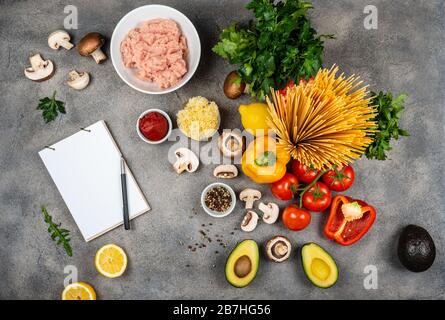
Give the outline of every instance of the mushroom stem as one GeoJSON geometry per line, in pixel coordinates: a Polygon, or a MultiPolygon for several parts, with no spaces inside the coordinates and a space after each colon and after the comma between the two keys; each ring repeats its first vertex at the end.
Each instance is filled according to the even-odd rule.
{"type": "Polygon", "coordinates": [[[98,64],[107,59],[106,55],[104,54],[100,48],[97,48],[93,53],[92,51],[91,55],[94,59],[97,64],[98,64]]]}
{"type": "Polygon", "coordinates": [[[284,243],[280,242],[274,246],[274,252],[279,256],[283,256],[288,252],[288,248],[284,243]]]}
{"type": "Polygon", "coordinates": [[[42,58],[40,54],[37,54],[30,57],[30,63],[33,70],[43,69],[45,62],[42,58]]]}
{"type": "Polygon", "coordinates": [[[59,45],[66,49],[67,50],[69,50],[74,47],[74,45],[68,41],[64,40],[61,40],[59,43],[59,45]]]}

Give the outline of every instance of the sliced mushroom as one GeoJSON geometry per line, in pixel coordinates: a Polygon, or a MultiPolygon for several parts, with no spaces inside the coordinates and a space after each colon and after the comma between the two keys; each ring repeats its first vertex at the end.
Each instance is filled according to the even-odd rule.
{"type": "Polygon", "coordinates": [[[90,77],[88,73],[86,72],[78,72],[75,70],[73,70],[69,72],[69,79],[66,83],[66,84],[74,89],[79,90],[85,89],[84,88],[88,85],[90,81],[90,77]]]}
{"type": "Polygon", "coordinates": [[[259,218],[258,214],[256,212],[252,211],[248,211],[243,219],[242,223],[241,224],[241,229],[246,232],[250,232],[254,230],[256,228],[259,218]]]}
{"type": "Polygon", "coordinates": [[[234,165],[218,165],[214,170],[213,175],[218,178],[226,179],[230,179],[234,178],[238,176],[238,170],[236,166],[234,165]]]}
{"type": "Polygon", "coordinates": [[[28,79],[39,82],[45,81],[49,79],[53,76],[55,69],[53,62],[49,60],[43,60],[40,54],[36,54],[29,58],[31,66],[27,68],[23,71],[25,75],[28,79]]]}
{"type": "Polygon", "coordinates": [[[276,236],[268,241],[266,244],[266,254],[269,259],[276,262],[282,262],[286,260],[290,257],[291,251],[291,243],[289,239],[283,236],[276,236]]]}
{"type": "Polygon", "coordinates": [[[198,169],[199,165],[199,160],[197,156],[190,150],[186,148],[180,148],[175,151],[176,161],[173,165],[174,168],[177,173],[180,174],[185,171],[189,172],[190,173],[194,172],[198,169]]]}
{"type": "Polygon", "coordinates": [[[240,194],[240,200],[241,200],[247,203],[246,204],[245,208],[248,209],[252,209],[253,207],[254,202],[260,199],[261,197],[261,192],[257,190],[248,188],[248,189],[243,190],[240,194]]]}
{"type": "Polygon", "coordinates": [[[74,46],[70,41],[70,36],[66,31],[62,30],[57,30],[50,34],[48,38],[48,43],[49,47],[55,50],[57,50],[61,47],[66,48],[64,49],[69,50],[74,46]]]}
{"type": "Polygon", "coordinates": [[[235,158],[241,155],[243,151],[244,147],[244,140],[241,135],[237,133],[232,131],[233,132],[223,132],[218,139],[218,146],[220,150],[225,157],[231,158],[235,158]]]}
{"type": "Polygon", "coordinates": [[[268,224],[272,224],[276,222],[278,218],[279,214],[279,208],[277,204],[273,203],[263,204],[265,203],[260,203],[258,209],[263,212],[263,216],[262,218],[264,222],[268,224]]]}
{"type": "Polygon", "coordinates": [[[91,55],[94,59],[97,64],[102,62],[107,59],[106,55],[102,52],[101,48],[105,41],[104,37],[99,33],[93,32],[89,33],[82,38],[77,46],[79,54],[83,56],[87,56],[91,55]]]}

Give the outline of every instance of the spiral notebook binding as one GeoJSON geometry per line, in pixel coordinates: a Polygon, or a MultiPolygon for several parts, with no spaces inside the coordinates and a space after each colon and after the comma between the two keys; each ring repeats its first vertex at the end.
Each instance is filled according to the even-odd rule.
{"type": "MultiPolygon", "coordinates": [[[[47,145],[45,146],[44,147],[44,148],[49,149],[54,151],[57,150],[53,147],[47,145]]],[[[91,131],[92,130],[81,127],[80,130],[87,132],[89,132],[90,134],[91,131]]]]}

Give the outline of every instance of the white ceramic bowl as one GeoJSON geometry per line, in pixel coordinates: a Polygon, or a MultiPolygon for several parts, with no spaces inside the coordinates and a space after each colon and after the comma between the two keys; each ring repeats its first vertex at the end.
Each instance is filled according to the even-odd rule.
{"type": "Polygon", "coordinates": [[[200,60],[201,50],[200,38],[193,24],[186,16],[176,9],[162,5],[146,5],[135,9],[126,14],[117,24],[112,34],[110,48],[110,54],[113,65],[116,71],[123,81],[133,88],[141,92],[149,94],[163,94],[175,91],[184,85],[191,79],[197,68],[200,60]],[[171,19],[177,22],[181,29],[182,33],[186,38],[189,51],[187,57],[187,72],[177,84],[171,87],[164,89],[161,88],[155,83],[144,81],[140,79],[136,76],[136,69],[132,68],[126,68],[122,61],[120,50],[120,46],[125,37],[130,30],[137,27],[140,23],[157,18],[162,18],[171,19]]]}
{"type": "Polygon", "coordinates": [[[236,195],[234,191],[231,187],[226,184],[217,182],[218,183],[213,183],[207,186],[203,191],[201,195],[201,204],[205,212],[211,216],[217,218],[222,218],[228,216],[234,210],[236,203],[236,199],[237,201],[236,195]],[[206,206],[205,201],[205,196],[209,190],[213,188],[220,186],[226,188],[229,192],[232,198],[232,202],[230,207],[227,211],[222,213],[211,210],[206,206]]]}
{"type": "Polygon", "coordinates": [[[159,144],[167,140],[171,134],[172,130],[172,122],[170,118],[167,113],[162,110],[158,109],[149,109],[141,114],[138,118],[136,125],[136,129],[138,134],[141,139],[147,143],[152,144],[159,144]],[[166,135],[163,139],[157,141],[153,141],[146,138],[142,133],[139,128],[139,120],[147,114],[152,112],[156,112],[159,113],[164,116],[167,120],[169,127],[168,131],[166,135]]]}

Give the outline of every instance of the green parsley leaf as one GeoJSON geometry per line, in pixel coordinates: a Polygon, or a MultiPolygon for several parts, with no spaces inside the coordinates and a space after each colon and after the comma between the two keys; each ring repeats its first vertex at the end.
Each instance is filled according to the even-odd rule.
{"type": "Polygon", "coordinates": [[[365,153],[368,159],[387,160],[387,152],[391,150],[391,146],[390,143],[391,139],[400,139],[398,137],[409,136],[408,131],[399,128],[399,120],[403,112],[405,100],[408,95],[402,94],[394,98],[391,92],[384,93],[379,91],[379,94],[372,92],[373,98],[371,102],[372,104],[377,106],[378,112],[376,119],[378,126],[378,132],[375,134],[373,143],[369,145],[365,153]]]}
{"type": "Polygon", "coordinates": [[[211,49],[230,63],[239,65],[238,72],[243,81],[247,83],[250,95],[263,101],[270,92],[270,88],[281,89],[291,80],[297,83],[299,79],[308,79],[316,74],[322,66],[324,45],[323,38],[334,38],[330,36],[318,36],[307,17],[307,13],[312,7],[311,3],[300,0],[289,0],[276,2],[271,0],[252,0],[246,8],[253,11],[255,18],[247,27],[238,27],[234,24],[223,30],[219,42],[211,49]]]}
{"type": "Polygon", "coordinates": [[[69,235],[70,231],[66,229],[60,228],[62,224],[57,224],[52,221],[52,217],[44,206],[42,206],[41,209],[42,213],[44,217],[44,221],[48,224],[48,231],[52,240],[55,241],[57,245],[63,244],[62,245],[65,250],[67,254],[70,258],[73,254],[72,248],[70,244],[70,240],[69,235]]]}
{"type": "Polygon", "coordinates": [[[53,95],[51,98],[47,97],[44,98],[39,100],[39,104],[37,108],[37,110],[42,110],[42,115],[45,122],[46,123],[48,123],[54,120],[55,120],[59,113],[59,112],[65,114],[66,112],[65,107],[65,103],[62,101],[56,100],[55,95],[56,97],[56,91],[54,91],[53,95]]]}

